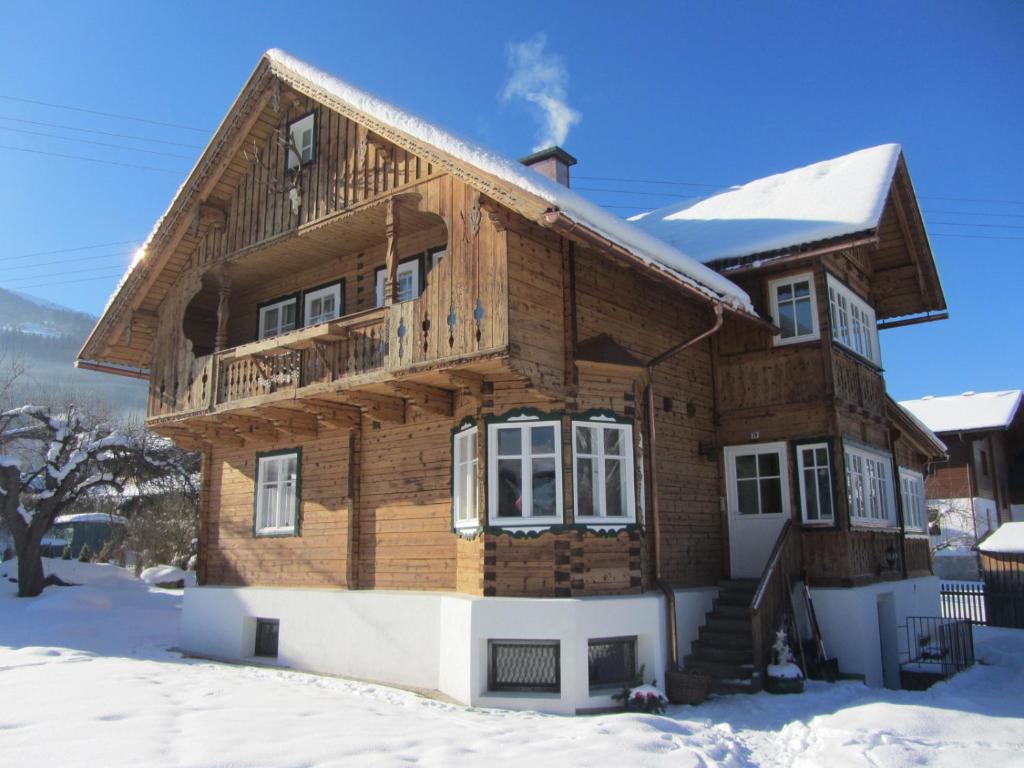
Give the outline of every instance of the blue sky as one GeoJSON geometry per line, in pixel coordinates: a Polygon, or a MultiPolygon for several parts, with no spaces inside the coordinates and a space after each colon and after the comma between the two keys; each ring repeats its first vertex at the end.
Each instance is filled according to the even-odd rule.
{"type": "Polygon", "coordinates": [[[583,179],[587,176],[724,185],[737,183],[887,141],[902,143],[928,227],[950,307],[951,320],[884,332],[882,343],[890,391],[897,398],[1024,386],[1021,293],[1024,269],[1024,2],[696,3],[576,3],[547,1],[513,3],[203,3],[4,3],[0,37],[0,155],[8,174],[0,189],[0,284],[92,313],[101,311],[133,246],[122,244],[50,255],[28,254],[145,238],[265,49],[276,46],[513,158],[528,153],[542,136],[537,107],[520,97],[505,98],[510,77],[509,46],[546,37],[545,52],[559,57],[566,78],[564,100],[579,116],[564,144],[580,161],[573,186],[623,215],[703,191],[705,187],[583,179]],[[196,131],[49,107],[16,99],[50,102],[202,129],[196,131]],[[37,154],[47,152],[145,166],[132,168],[37,154]],[[149,153],[57,139],[55,135],[136,147],[149,153]],[[70,130],[74,128],[159,139],[163,144],[70,130]]]}

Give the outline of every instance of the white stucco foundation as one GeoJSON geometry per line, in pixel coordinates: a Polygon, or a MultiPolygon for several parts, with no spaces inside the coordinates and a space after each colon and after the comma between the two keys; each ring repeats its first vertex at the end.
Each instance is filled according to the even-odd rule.
{"type": "MultiPolygon", "coordinates": [[[[940,586],[938,577],[931,576],[900,581],[882,582],[854,588],[811,588],[811,594],[827,656],[839,658],[840,673],[861,676],[869,686],[880,687],[886,683],[883,668],[882,634],[880,630],[879,601],[892,601],[895,611],[897,649],[901,659],[906,652],[906,634],[904,628],[907,616],[941,616],[940,586]]],[[[807,627],[802,595],[796,587],[793,598],[802,624],[807,627]]],[[[804,635],[809,637],[809,630],[805,629],[804,635]]]]}
{"type": "MultiPolygon", "coordinates": [[[[407,687],[437,690],[465,704],[535,710],[566,714],[615,706],[613,690],[589,691],[587,643],[590,639],[637,636],[637,665],[644,664],[646,681],[656,678],[660,684],[668,662],[664,597],[656,593],[632,596],[571,599],[489,598],[447,593],[257,588],[201,587],[186,589],[181,626],[181,645],[186,652],[233,661],[253,660],[255,619],[270,618],[280,621],[278,664],[291,668],[341,675],[407,687]],[[559,640],[560,646],[561,690],[558,694],[487,692],[487,642],[491,640],[559,640]]],[[[680,660],[687,654],[718,592],[715,587],[676,591],[680,660]]]]}

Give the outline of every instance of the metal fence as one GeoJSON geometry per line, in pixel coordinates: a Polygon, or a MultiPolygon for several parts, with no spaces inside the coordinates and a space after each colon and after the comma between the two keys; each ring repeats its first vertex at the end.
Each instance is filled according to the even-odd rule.
{"type": "Polygon", "coordinates": [[[920,617],[908,616],[906,625],[908,659],[902,666],[904,670],[937,675],[946,678],[975,664],[972,626],[971,621],[966,619],[950,619],[939,617],[920,617]]]}
{"type": "Polygon", "coordinates": [[[976,625],[986,625],[985,582],[965,581],[943,581],[940,588],[942,611],[942,617],[952,619],[965,619],[976,625]]]}

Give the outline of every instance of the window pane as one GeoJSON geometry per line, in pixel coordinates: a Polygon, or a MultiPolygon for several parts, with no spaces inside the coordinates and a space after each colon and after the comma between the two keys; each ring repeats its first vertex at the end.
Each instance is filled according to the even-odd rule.
{"type": "Polygon", "coordinates": [[[498,430],[498,454],[502,456],[516,456],[521,455],[522,451],[521,440],[521,429],[517,427],[513,428],[502,428],[498,430]]]}
{"type": "Polygon", "coordinates": [[[610,428],[603,429],[604,435],[604,450],[607,455],[623,456],[623,448],[622,431],[618,429],[610,428]]]}
{"type": "Polygon", "coordinates": [[[498,461],[498,508],[497,513],[499,517],[521,517],[523,513],[522,506],[522,474],[521,461],[517,459],[504,459],[498,461]]]}
{"type": "Polygon", "coordinates": [[[806,515],[808,520],[818,520],[820,516],[819,512],[815,470],[811,469],[805,469],[803,474],[804,486],[804,494],[806,510],[806,515]]]}
{"type": "Polygon", "coordinates": [[[292,330],[295,326],[296,316],[296,304],[294,301],[282,307],[282,322],[281,331],[292,330]]]}
{"type": "Polygon", "coordinates": [[[832,519],[832,504],[829,469],[820,467],[817,471],[818,489],[818,507],[820,511],[820,515],[822,519],[832,519]]]}
{"type": "Polygon", "coordinates": [[[411,271],[400,271],[398,275],[398,301],[402,302],[411,300],[415,298],[414,275],[411,271]]]}
{"type": "Polygon", "coordinates": [[[819,466],[827,466],[828,462],[827,451],[825,448],[819,448],[815,450],[815,463],[819,466]]]}
{"type": "Polygon", "coordinates": [[[756,464],[756,456],[752,455],[742,455],[736,457],[735,461],[736,467],[736,474],[737,478],[755,478],[757,473],[756,464]]]}
{"type": "Polygon", "coordinates": [[[295,516],[295,500],[294,487],[291,484],[281,489],[279,501],[280,503],[280,512],[279,527],[290,527],[294,526],[295,516]]]}
{"type": "Polygon", "coordinates": [[[744,515],[753,514],[758,514],[758,489],[756,480],[742,480],[737,482],[738,500],[739,512],[744,515]]]}
{"type": "Polygon", "coordinates": [[[577,463],[577,514],[581,516],[595,516],[595,495],[594,480],[596,465],[596,460],[589,458],[578,458],[577,463]]]}
{"type": "Polygon", "coordinates": [[[796,318],[797,334],[802,336],[813,334],[814,330],[813,326],[812,305],[809,299],[801,299],[795,303],[796,311],[796,318]]]}
{"type": "Polygon", "coordinates": [[[779,301],[787,301],[791,299],[793,294],[793,288],[791,284],[779,285],[777,291],[777,296],[779,301]]]}
{"type": "Polygon", "coordinates": [[[777,476],[780,474],[779,469],[779,456],[775,453],[764,453],[758,455],[758,470],[760,476],[777,476]]]}
{"type": "Polygon", "coordinates": [[[467,485],[466,479],[467,471],[466,465],[459,464],[455,470],[455,496],[454,501],[456,512],[456,520],[462,520],[465,513],[467,485]]]}
{"type": "Polygon", "coordinates": [[[605,459],[605,495],[606,515],[610,517],[621,517],[625,515],[626,504],[625,497],[625,488],[622,476],[622,461],[614,459],[605,459]]]}
{"type": "Polygon", "coordinates": [[[576,435],[576,448],[578,453],[587,454],[592,454],[594,451],[594,443],[593,434],[595,430],[589,427],[578,426],[575,431],[576,435]]]}
{"type": "Polygon", "coordinates": [[[553,426],[545,426],[541,427],[535,427],[530,430],[531,438],[531,446],[533,454],[550,454],[555,452],[555,430],[553,426]]]}
{"type": "Polygon", "coordinates": [[[278,315],[279,311],[278,308],[273,308],[265,311],[263,316],[264,318],[264,322],[263,329],[264,335],[272,335],[278,332],[278,315]]]}
{"type": "Polygon", "coordinates": [[[763,479],[760,481],[761,501],[761,510],[762,514],[774,514],[782,512],[782,503],[781,480],[774,477],[774,479],[763,479]]]}
{"type": "Polygon", "coordinates": [[[265,486],[260,489],[260,498],[258,506],[259,513],[257,523],[258,528],[270,527],[271,524],[270,517],[275,494],[275,490],[273,486],[269,487],[265,486]]]}
{"type": "Polygon", "coordinates": [[[546,458],[532,460],[532,516],[554,516],[556,512],[556,476],[554,459],[546,458]]]}
{"type": "Polygon", "coordinates": [[[809,283],[806,279],[793,284],[793,289],[795,298],[809,297],[810,291],[809,283]]]}
{"type": "Polygon", "coordinates": [[[461,446],[461,456],[460,460],[465,461],[474,461],[476,457],[476,452],[477,444],[475,431],[460,436],[461,446]]]}
{"type": "Polygon", "coordinates": [[[297,475],[297,456],[290,456],[286,461],[286,477],[294,482],[297,475]]]}
{"type": "Polygon", "coordinates": [[[796,326],[794,316],[794,309],[792,303],[788,302],[779,305],[779,325],[782,330],[781,338],[791,338],[796,335],[796,326]]]}

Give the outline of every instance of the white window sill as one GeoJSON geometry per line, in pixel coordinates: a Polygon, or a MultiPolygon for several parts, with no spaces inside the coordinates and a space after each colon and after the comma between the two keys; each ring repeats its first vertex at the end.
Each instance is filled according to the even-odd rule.
{"type": "Polygon", "coordinates": [[[624,518],[596,517],[579,517],[575,519],[575,523],[586,527],[591,530],[608,531],[620,531],[637,523],[634,519],[624,518]]]}
{"type": "Polygon", "coordinates": [[[821,528],[830,529],[835,527],[835,520],[818,520],[814,521],[802,520],[802,526],[808,528],[821,528]]]}
{"type": "Polygon", "coordinates": [[[926,532],[918,530],[906,530],[905,534],[907,538],[920,539],[925,540],[929,539],[929,534],[926,532]]]}
{"type": "Polygon", "coordinates": [[[773,340],[773,346],[777,347],[793,345],[820,341],[821,337],[819,333],[812,335],[807,335],[783,339],[779,336],[775,336],[773,340]]]}
{"type": "Polygon", "coordinates": [[[255,536],[260,537],[291,536],[298,535],[294,526],[291,526],[286,528],[269,528],[259,529],[255,531],[255,536]]]}
{"type": "Polygon", "coordinates": [[[899,532],[899,527],[893,523],[887,521],[879,522],[868,522],[859,520],[855,520],[851,522],[851,530],[882,531],[895,532],[899,532]]]}
{"type": "Polygon", "coordinates": [[[494,528],[513,529],[544,529],[563,524],[562,518],[501,518],[489,520],[489,526],[494,528]]]}

